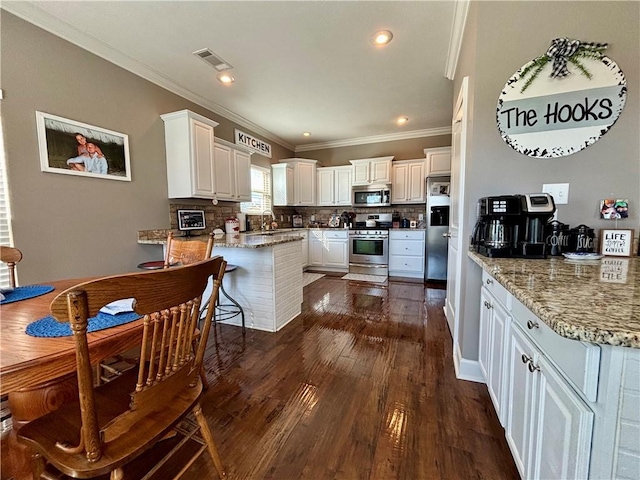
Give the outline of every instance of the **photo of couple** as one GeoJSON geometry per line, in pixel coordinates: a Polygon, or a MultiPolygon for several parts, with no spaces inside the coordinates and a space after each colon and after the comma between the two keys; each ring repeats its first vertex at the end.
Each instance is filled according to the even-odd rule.
{"type": "Polygon", "coordinates": [[[131,181],[128,141],[128,135],[66,119],[41,112],[36,112],[37,127],[41,167],[42,171],[47,172],[118,180],[131,181]]]}

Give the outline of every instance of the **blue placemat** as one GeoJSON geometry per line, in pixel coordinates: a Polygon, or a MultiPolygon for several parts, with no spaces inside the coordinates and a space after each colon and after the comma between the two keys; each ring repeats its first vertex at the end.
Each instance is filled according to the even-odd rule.
{"type": "MultiPolygon", "coordinates": [[[[72,333],[69,322],[62,323],[57,321],[51,316],[47,316],[28,325],[26,329],[26,334],[36,337],[56,337],[71,336],[72,333]]],[[[137,320],[141,317],[137,312],[130,312],[120,313],[113,315],[99,312],[97,316],[89,319],[88,332],[92,332],[124,324],[137,320]]]]}
{"type": "Polygon", "coordinates": [[[2,292],[5,298],[0,302],[0,304],[5,304],[15,302],[32,298],[46,294],[54,290],[54,286],[42,285],[32,285],[28,286],[21,286],[9,291],[2,292]]]}

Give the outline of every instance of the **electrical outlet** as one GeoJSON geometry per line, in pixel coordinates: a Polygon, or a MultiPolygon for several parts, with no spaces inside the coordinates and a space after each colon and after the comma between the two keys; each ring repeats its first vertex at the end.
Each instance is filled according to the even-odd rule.
{"type": "Polygon", "coordinates": [[[424,216],[421,212],[418,217],[419,222],[420,221],[423,221],[424,220],[424,216]]]}
{"type": "Polygon", "coordinates": [[[549,193],[553,198],[556,205],[564,204],[568,204],[569,190],[569,183],[558,183],[556,184],[543,184],[542,191],[544,193],[549,193]]]}

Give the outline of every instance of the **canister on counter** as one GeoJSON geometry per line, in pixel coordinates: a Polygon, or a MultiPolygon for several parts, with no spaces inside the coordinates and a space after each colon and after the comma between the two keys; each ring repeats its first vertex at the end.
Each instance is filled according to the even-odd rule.
{"type": "Polygon", "coordinates": [[[569,234],[570,226],[561,222],[555,220],[546,224],[545,229],[545,241],[549,254],[553,256],[560,256],[564,252],[569,252],[569,246],[570,236],[569,234]]]}
{"type": "Polygon", "coordinates": [[[577,252],[590,253],[594,252],[595,244],[595,238],[594,229],[583,224],[579,225],[579,226],[569,230],[569,238],[568,252],[577,252]]]}

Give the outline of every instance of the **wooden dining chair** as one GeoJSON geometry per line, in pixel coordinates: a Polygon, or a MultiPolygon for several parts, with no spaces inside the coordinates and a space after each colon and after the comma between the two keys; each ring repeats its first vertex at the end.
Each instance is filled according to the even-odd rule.
{"type": "Polygon", "coordinates": [[[209,258],[213,249],[214,238],[213,233],[210,234],[207,243],[197,240],[179,240],[175,239],[172,232],[168,232],[164,268],[168,268],[175,265],[187,265],[192,263],[199,262],[206,258],[209,258]]]}
{"type": "Polygon", "coordinates": [[[23,256],[21,251],[17,248],[5,246],[0,246],[0,261],[7,264],[9,275],[10,287],[15,289],[16,285],[16,280],[15,276],[16,264],[21,261],[23,256]]]}
{"type": "Polygon", "coordinates": [[[179,477],[192,464],[193,458],[184,459],[185,448],[190,445],[196,458],[207,449],[220,478],[225,475],[214,440],[200,405],[203,388],[199,373],[205,354],[215,299],[227,265],[222,257],[217,256],[192,265],[160,270],[107,277],[79,284],[59,294],[51,303],[51,313],[59,322],[70,322],[75,345],[79,400],[64,405],[57,410],[24,425],[18,432],[19,440],[36,450],[36,471],[40,478],[58,478],[58,472],[76,478],[93,478],[107,474],[111,480],[139,478],[132,473],[142,466],[151,467],[152,478],[166,479],[179,477]],[[122,298],[135,298],[134,310],[143,317],[140,344],[141,357],[138,367],[103,385],[95,387],[91,364],[100,353],[100,349],[90,349],[87,340],[88,319],[96,315],[104,305],[122,298]],[[196,335],[201,298],[209,276],[213,276],[213,293],[209,299],[210,307],[200,336],[196,335]],[[198,344],[195,353],[192,344],[195,340],[198,344]]]}

